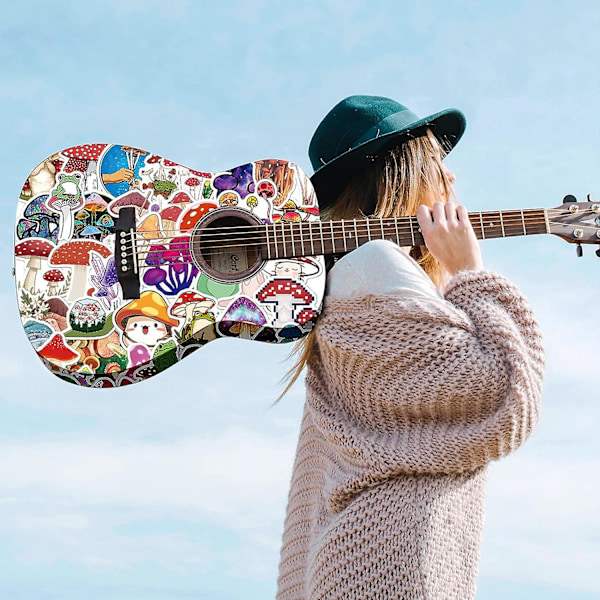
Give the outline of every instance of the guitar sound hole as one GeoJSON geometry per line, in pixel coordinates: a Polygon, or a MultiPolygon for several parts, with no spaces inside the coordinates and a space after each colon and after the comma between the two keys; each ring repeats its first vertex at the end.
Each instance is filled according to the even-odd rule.
{"type": "Polygon", "coordinates": [[[209,212],[196,226],[192,234],[191,250],[194,261],[198,267],[214,280],[225,282],[237,282],[245,280],[257,272],[261,267],[264,261],[262,257],[262,235],[263,223],[251,215],[238,209],[223,209],[209,212]]]}

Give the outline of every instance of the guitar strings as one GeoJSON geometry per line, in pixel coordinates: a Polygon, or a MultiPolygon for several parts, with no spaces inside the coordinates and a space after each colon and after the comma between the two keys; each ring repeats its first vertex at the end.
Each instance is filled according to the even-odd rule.
{"type": "MultiPolygon", "coordinates": [[[[215,233],[211,230],[204,230],[202,237],[203,241],[208,245],[212,242],[211,248],[223,248],[238,244],[249,245],[287,245],[292,242],[302,244],[310,243],[312,235],[316,232],[302,232],[282,223],[280,232],[276,230],[274,225],[271,236],[263,236],[260,230],[250,230],[245,237],[231,237],[229,233],[225,234],[215,233]],[[214,242],[228,242],[219,246],[215,246],[214,242]]],[[[381,232],[378,228],[379,223],[364,225],[357,222],[356,227],[342,228],[340,224],[334,224],[333,228],[324,224],[322,230],[316,233],[325,240],[344,240],[351,241],[354,237],[348,237],[348,233],[362,237],[368,237],[372,233],[377,235],[381,232]]],[[[485,225],[494,227],[493,231],[488,229],[488,235],[501,232],[503,224],[505,230],[526,230],[523,235],[527,235],[527,228],[536,225],[546,225],[546,220],[533,215],[525,218],[504,219],[501,225],[489,222],[484,224],[483,230],[478,222],[473,224],[474,229],[483,233],[481,239],[485,239],[485,225]]],[[[175,237],[138,238],[138,242],[150,243],[154,241],[165,243],[178,237],[182,237],[182,242],[187,243],[198,232],[194,232],[190,237],[174,236],[175,237]]],[[[399,235],[413,236],[414,229],[404,224],[396,226],[392,223],[393,231],[383,232],[393,236],[397,230],[399,235]]],[[[582,228],[594,228],[594,226],[581,225],[582,228]]],[[[320,240],[313,240],[313,244],[320,244],[320,240]]],[[[548,220],[549,223],[558,224],[555,220],[548,220]]],[[[382,222],[384,228],[390,224],[382,222]]],[[[224,228],[233,229],[237,232],[237,228],[224,228]]],[[[422,235],[419,228],[417,233],[422,235]]]]}
{"type": "MultiPolygon", "coordinates": [[[[202,235],[203,242],[210,243],[215,247],[225,247],[233,245],[266,245],[296,242],[301,243],[320,243],[321,236],[326,240],[351,240],[353,235],[369,237],[370,234],[378,235],[384,229],[384,236],[412,236],[421,232],[418,223],[398,223],[375,220],[369,223],[345,221],[343,225],[339,222],[315,223],[317,230],[313,227],[307,228],[303,227],[299,228],[285,224],[272,224],[264,229],[235,227],[203,230],[202,235]],[[240,229],[247,230],[242,237],[232,237],[231,232],[243,233],[240,229]],[[220,246],[215,246],[215,242],[226,242],[220,246]],[[315,241],[313,236],[320,238],[315,241]],[[259,240],[253,244],[253,240],[259,240]]],[[[527,235],[527,228],[536,225],[546,225],[546,219],[535,215],[505,217],[501,222],[491,221],[472,224],[475,231],[481,232],[481,239],[485,239],[486,235],[496,237],[508,237],[492,235],[497,233],[524,229],[523,235],[527,235]]],[[[198,236],[198,232],[193,230],[187,236],[166,236],[155,237],[136,235],[136,242],[141,246],[150,243],[161,245],[178,238],[187,241],[193,236],[198,236]]],[[[549,218],[548,223],[561,224],[549,218]]],[[[584,228],[595,227],[592,225],[579,225],[584,228]]],[[[125,239],[125,244],[131,241],[130,237],[125,239]]]]}
{"type": "MultiPolygon", "coordinates": [[[[355,228],[350,220],[350,228],[342,227],[340,222],[331,226],[323,222],[323,227],[318,227],[318,231],[301,231],[282,223],[280,232],[276,230],[277,225],[273,226],[272,234],[264,235],[262,231],[251,228],[244,237],[231,237],[231,233],[214,233],[215,230],[203,230],[202,239],[207,245],[211,243],[211,248],[223,248],[238,244],[249,245],[255,245],[290,244],[293,238],[294,243],[310,243],[310,238],[315,234],[327,240],[352,240],[348,233],[362,237],[368,237],[372,234],[381,234],[381,227],[389,229],[391,224],[393,231],[383,232],[393,236],[397,231],[399,235],[404,235],[421,234],[420,227],[414,228],[409,225],[381,222],[377,221],[368,225],[357,222],[355,228]],[[213,242],[228,242],[216,247],[213,242]],[[260,240],[255,243],[251,240],[260,240]]],[[[519,218],[503,220],[504,230],[517,227],[520,231],[525,223],[525,230],[533,225],[545,225],[546,220],[533,215],[524,219],[519,218]]],[[[152,243],[150,241],[165,242],[182,237],[187,242],[194,235],[199,235],[195,232],[189,237],[185,236],[146,237],[138,237],[138,242],[152,243]]],[[[503,226],[493,223],[494,231],[488,230],[488,233],[500,232],[503,226]]],[[[492,222],[484,223],[482,238],[485,233],[485,225],[491,226],[492,222]]],[[[481,230],[481,224],[473,224],[475,230],[481,230]]],[[[313,240],[313,244],[320,244],[320,240],[313,240]]],[[[235,230],[238,234],[238,228],[223,228],[235,230]]]]}
{"type": "MultiPolygon", "coordinates": [[[[185,237],[186,246],[182,248],[160,249],[155,247],[145,250],[139,249],[136,254],[138,259],[145,259],[151,254],[156,254],[157,261],[162,260],[162,264],[168,261],[162,257],[163,252],[175,252],[180,253],[182,257],[191,258],[191,251],[187,242],[193,238],[185,237]]],[[[289,230],[285,240],[277,241],[272,241],[269,245],[268,251],[273,248],[277,254],[280,245],[284,254],[286,249],[296,245],[305,246],[309,242],[306,240],[301,240],[299,234],[290,235],[289,230]],[[295,242],[292,245],[292,236],[295,242]]],[[[348,238],[342,235],[335,235],[335,230],[333,236],[325,236],[328,232],[324,232],[323,245],[320,240],[313,241],[313,247],[315,247],[315,255],[320,255],[325,252],[318,253],[319,245],[325,251],[325,245],[332,241],[335,247],[335,241],[344,241],[352,243],[355,238],[348,238]]],[[[236,243],[230,243],[219,246],[211,245],[207,251],[202,251],[202,256],[207,257],[221,254],[217,250],[220,248],[229,248],[236,243]]],[[[261,246],[265,246],[265,240],[254,242],[248,242],[247,238],[237,238],[237,242],[243,242],[244,247],[261,246]]],[[[537,221],[530,219],[526,220],[526,226],[537,225],[545,225],[545,219],[541,219],[537,221]]],[[[505,222],[505,229],[515,226],[521,228],[522,222],[520,218],[511,223],[505,222]]],[[[365,228],[359,230],[359,237],[368,237],[370,231],[365,228]]],[[[195,264],[194,260],[181,260],[177,259],[173,262],[180,264],[190,263],[195,264]]],[[[134,257],[134,253],[130,248],[124,252],[126,258],[134,257]]],[[[271,256],[262,260],[282,260],[286,256],[278,257],[271,256]]],[[[595,226],[585,225],[581,225],[580,228],[587,229],[595,229],[595,226]]],[[[405,227],[402,233],[408,236],[410,230],[405,227]]],[[[561,224],[558,222],[549,220],[549,223],[556,224],[561,224]]],[[[155,238],[159,240],[163,240],[166,238],[155,238]]],[[[342,251],[344,252],[349,251],[353,248],[342,251]]],[[[149,267],[154,265],[146,263],[149,267]]],[[[342,253],[341,248],[340,251],[334,253],[342,253]]],[[[528,235],[535,235],[533,232],[528,235]]],[[[480,239],[487,239],[482,236],[480,239]]],[[[399,232],[403,229],[399,227],[399,232]]],[[[526,234],[522,234],[524,238],[526,234]]],[[[306,255],[305,251],[302,255],[306,255]]]]}
{"type": "MultiPolygon", "coordinates": [[[[303,226],[309,225],[316,226],[330,227],[331,221],[315,221],[281,222],[275,223],[269,223],[216,227],[203,230],[207,232],[223,232],[234,230],[238,232],[245,230],[256,230],[261,227],[292,226],[298,225],[303,226]]],[[[472,225],[477,226],[476,219],[497,219],[501,221],[513,218],[521,221],[521,211],[525,218],[533,216],[543,217],[543,215],[532,215],[533,212],[538,213],[545,209],[514,209],[509,211],[492,211],[477,213],[470,213],[472,225]]],[[[397,220],[400,227],[403,220],[411,221],[418,226],[416,216],[405,216],[403,217],[392,217],[333,221],[335,227],[342,224],[352,226],[355,221],[359,225],[378,227],[381,220],[388,225],[393,225],[397,220]]],[[[134,233],[139,237],[146,237],[146,233],[161,233],[164,229],[150,229],[143,231],[139,230],[134,233]]],[[[168,229],[169,233],[180,233],[185,236],[194,231],[193,227],[184,229],[168,229]]],[[[558,209],[546,209],[547,214],[569,215],[571,211],[558,209]]],[[[152,239],[161,239],[157,237],[152,239]]]]}
{"type": "MultiPolygon", "coordinates": [[[[350,233],[356,229],[362,232],[377,231],[381,226],[408,232],[421,229],[413,216],[408,222],[398,222],[393,219],[381,219],[340,221],[266,224],[262,226],[241,226],[204,229],[202,235],[213,240],[219,237],[224,238],[229,242],[244,241],[246,237],[234,238],[229,237],[231,232],[240,233],[254,233],[259,236],[264,232],[266,237],[270,237],[270,231],[275,236],[282,235],[288,237],[293,235],[295,237],[317,235],[327,235],[332,231],[343,234],[350,233]],[[295,225],[301,225],[297,229],[295,225]],[[306,227],[305,223],[311,226],[306,227]]],[[[481,225],[486,226],[512,227],[516,225],[521,227],[523,222],[530,225],[534,223],[545,224],[545,218],[537,214],[527,214],[519,215],[507,215],[501,219],[496,219],[481,223],[473,219],[472,224],[475,230],[481,229],[481,225]]],[[[133,232],[137,240],[148,242],[154,240],[167,241],[181,237],[197,234],[197,230],[185,230],[183,236],[164,235],[154,237],[145,234],[159,231],[154,230],[143,233],[133,232]]],[[[130,237],[125,239],[129,241],[130,237]]]]}

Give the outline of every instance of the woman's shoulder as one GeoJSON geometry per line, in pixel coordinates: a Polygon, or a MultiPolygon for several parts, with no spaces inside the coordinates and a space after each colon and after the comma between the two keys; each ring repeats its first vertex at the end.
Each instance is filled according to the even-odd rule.
{"type": "Polygon", "coordinates": [[[338,260],[329,272],[327,280],[327,294],[333,298],[349,298],[370,295],[417,295],[443,299],[442,295],[419,264],[396,244],[387,240],[372,240],[338,260]]]}

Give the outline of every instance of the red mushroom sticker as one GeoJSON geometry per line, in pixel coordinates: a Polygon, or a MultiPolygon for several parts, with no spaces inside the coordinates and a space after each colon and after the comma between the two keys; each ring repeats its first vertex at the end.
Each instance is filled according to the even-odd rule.
{"type": "Polygon", "coordinates": [[[184,232],[192,229],[201,218],[211,210],[218,208],[216,204],[212,202],[204,202],[199,206],[190,208],[182,215],[180,225],[180,231],[184,232]]]}
{"type": "Polygon", "coordinates": [[[28,271],[25,280],[22,287],[32,293],[35,291],[35,282],[37,273],[41,268],[41,259],[49,256],[50,252],[54,249],[54,245],[50,242],[41,238],[31,238],[18,243],[15,248],[15,256],[29,259],[27,265],[28,271]]]}
{"type": "Polygon", "coordinates": [[[56,296],[58,292],[58,287],[65,279],[65,278],[61,271],[57,269],[52,269],[44,273],[43,278],[48,284],[48,296],[56,296]]]}
{"type": "Polygon", "coordinates": [[[79,356],[79,354],[71,349],[66,343],[64,336],[56,332],[43,347],[38,350],[38,355],[47,360],[60,367],[64,368],[69,364],[74,362],[79,356]]]}
{"type": "Polygon", "coordinates": [[[73,269],[73,274],[71,288],[68,296],[68,300],[73,301],[79,298],[86,296],[87,280],[87,272],[91,262],[91,253],[96,252],[104,258],[108,258],[111,254],[111,251],[101,243],[94,240],[75,240],[58,246],[52,253],[50,257],[49,263],[54,266],[71,266],[73,269]]]}
{"type": "Polygon", "coordinates": [[[69,173],[76,171],[85,172],[90,161],[97,162],[107,144],[87,144],[69,148],[62,151],[63,155],[69,158],[64,168],[64,172],[69,173]]]}
{"type": "Polygon", "coordinates": [[[197,189],[200,184],[201,183],[199,179],[195,177],[190,177],[185,181],[185,185],[189,186],[191,188],[191,192],[194,199],[195,200],[197,200],[197,189]]]}
{"type": "Polygon", "coordinates": [[[298,306],[308,306],[315,300],[314,296],[301,284],[291,279],[275,279],[263,287],[257,294],[257,298],[260,302],[274,305],[275,317],[273,325],[280,327],[294,322],[294,314],[298,306]]]}

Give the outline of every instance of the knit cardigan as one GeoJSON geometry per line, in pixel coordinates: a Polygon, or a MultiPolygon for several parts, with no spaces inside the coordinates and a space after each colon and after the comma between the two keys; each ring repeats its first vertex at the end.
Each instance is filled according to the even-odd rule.
{"type": "Polygon", "coordinates": [[[415,297],[369,296],[356,299],[327,299],[315,330],[316,342],[306,378],[307,396],[289,493],[280,560],[277,600],[357,599],[445,599],[468,600],[475,595],[484,512],[486,465],[516,449],[527,438],[538,419],[544,362],[541,334],[529,304],[517,288],[502,276],[489,272],[462,271],[450,280],[444,294],[446,301],[415,297]]]}

